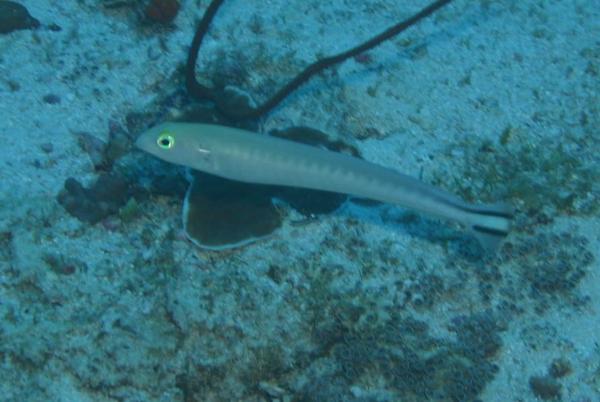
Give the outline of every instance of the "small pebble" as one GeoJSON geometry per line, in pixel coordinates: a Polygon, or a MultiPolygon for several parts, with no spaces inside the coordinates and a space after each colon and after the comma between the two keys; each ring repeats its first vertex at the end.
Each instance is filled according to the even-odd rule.
{"type": "Polygon", "coordinates": [[[53,151],[53,144],[49,142],[48,142],[41,144],[41,146],[40,147],[42,151],[49,154],[50,153],[53,151]]]}
{"type": "Polygon", "coordinates": [[[568,360],[561,358],[553,360],[551,364],[549,369],[549,373],[552,377],[556,378],[560,378],[569,375],[572,371],[571,365],[568,360]]]}
{"type": "Polygon", "coordinates": [[[11,91],[14,92],[18,91],[20,88],[20,87],[19,83],[15,81],[10,80],[8,81],[7,82],[8,86],[11,91]]]}
{"type": "Polygon", "coordinates": [[[59,96],[54,94],[48,94],[43,97],[43,101],[49,104],[57,104],[61,102],[61,100],[59,96]]]}
{"type": "Polygon", "coordinates": [[[104,163],[104,151],[106,147],[105,143],[96,137],[89,133],[85,132],[75,132],[74,134],[76,137],[80,148],[88,154],[95,168],[102,166],[104,163]]]}
{"type": "Polygon", "coordinates": [[[267,394],[271,397],[275,398],[279,398],[285,394],[285,390],[275,384],[264,381],[260,381],[258,385],[259,389],[267,394]]]}
{"type": "Polygon", "coordinates": [[[47,263],[49,269],[57,274],[62,275],[71,275],[75,273],[79,270],[84,270],[83,267],[85,264],[80,261],[74,259],[66,258],[60,254],[48,253],[43,256],[43,260],[47,263]]]}
{"type": "Polygon", "coordinates": [[[534,376],[529,378],[529,384],[532,391],[535,396],[543,400],[548,400],[559,399],[561,395],[561,386],[556,380],[551,377],[547,376],[534,376]]]}

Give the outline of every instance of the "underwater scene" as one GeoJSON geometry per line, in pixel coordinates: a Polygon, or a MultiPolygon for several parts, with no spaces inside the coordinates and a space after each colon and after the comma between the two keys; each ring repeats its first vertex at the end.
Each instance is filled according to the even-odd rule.
{"type": "Polygon", "coordinates": [[[0,402],[230,402],[457,402],[600,401],[600,0],[0,0],[0,402]]]}

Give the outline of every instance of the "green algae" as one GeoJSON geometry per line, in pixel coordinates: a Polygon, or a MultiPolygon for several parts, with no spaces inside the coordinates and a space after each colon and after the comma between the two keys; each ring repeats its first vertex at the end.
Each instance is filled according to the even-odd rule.
{"type": "Polygon", "coordinates": [[[142,215],[143,211],[139,203],[136,199],[132,197],[127,202],[124,206],[119,209],[118,213],[120,218],[122,222],[127,223],[132,222],[142,215]]]}
{"type": "Polygon", "coordinates": [[[594,201],[598,196],[600,177],[600,167],[594,163],[593,147],[590,139],[582,140],[567,136],[563,137],[559,143],[544,139],[524,141],[528,133],[523,129],[508,127],[500,134],[499,143],[485,142],[478,145],[467,142],[456,146],[467,150],[462,173],[455,183],[464,198],[472,200],[479,199],[507,201],[513,204],[530,215],[545,214],[549,216],[559,214],[587,216],[597,213],[600,207],[598,203],[594,201]]]}
{"type": "MultiPolygon", "coordinates": [[[[361,288],[359,292],[344,293],[335,287],[339,276],[345,274],[331,266],[324,266],[318,253],[314,258],[303,261],[298,269],[305,273],[309,285],[307,292],[303,294],[303,302],[307,307],[305,313],[315,349],[310,355],[311,362],[327,362],[325,371],[316,376],[309,368],[297,367],[310,377],[308,383],[296,394],[297,400],[324,400],[339,391],[352,385],[360,387],[378,383],[378,388],[393,396],[393,400],[417,400],[427,398],[443,401],[475,400],[498,371],[492,362],[502,347],[500,334],[505,328],[501,314],[488,309],[465,316],[457,316],[449,321],[449,330],[456,333],[456,338],[433,336],[426,321],[417,319],[411,306],[381,306],[383,295],[361,288]]],[[[425,274],[414,280],[415,284],[410,290],[416,294],[421,291],[426,302],[419,305],[423,313],[434,308],[445,291],[441,277],[433,278],[431,286],[427,286],[432,275],[425,274]]],[[[352,261],[374,260],[375,266],[380,264],[374,254],[355,256],[352,261]]],[[[363,271],[362,279],[367,282],[372,275],[363,271]]],[[[342,400],[355,400],[350,396],[342,393],[342,400]]]]}

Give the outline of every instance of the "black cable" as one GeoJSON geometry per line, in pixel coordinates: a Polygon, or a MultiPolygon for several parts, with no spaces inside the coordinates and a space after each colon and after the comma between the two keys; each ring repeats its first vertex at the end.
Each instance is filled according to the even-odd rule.
{"type": "Polygon", "coordinates": [[[186,67],[186,86],[189,94],[194,97],[200,99],[205,99],[207,98],[214,101],[214,90],[202,85],[196,80],[195,69],[199,51],[202,41],[209,28],[211,22],[224,0],[213,0],[205,12],[202,19],[199,24],[192,41],[188,56],[186,67]]]}
{"type": "Polygon", "coordinates": [[[217,109],[224,115],[233,120],[238,120],[259,117],[273,108],[292,92],[316,74],[327,68],[344,61],[374,47],[387,40],[397,35],[416,23],[432,14],[439,9],[451,2],[453,0],[439,0],[432,3],[413,16],[391,27],[370,39],[346,51],[333,56],[323,58],[309,65],[293,79],[270,98],[258,107],[243,111],[235,110],[227,110],[215,95],[215,91],[197,82],[195,75],[195,68],[199,50],[202,40],[207,31],[210,24],[223,0],[213,0],[207,9],[196,31],[188,56],[186,71],[186,83],[189,94],[194,97],[202,99],[209,99],[214,102],[217,109]]]}

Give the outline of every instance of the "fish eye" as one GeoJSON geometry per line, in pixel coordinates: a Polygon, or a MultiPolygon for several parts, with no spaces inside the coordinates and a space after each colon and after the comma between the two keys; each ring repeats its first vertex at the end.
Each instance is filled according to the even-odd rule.
{"type": "Polygon", "coordinates": [[[174,137],[170,134],[165,132],[165,133],[160,134],[157,140],[157,145],[161,148],[166,150],[170,149],[174,146],[175,142],[175,141],[174,137]]]}

